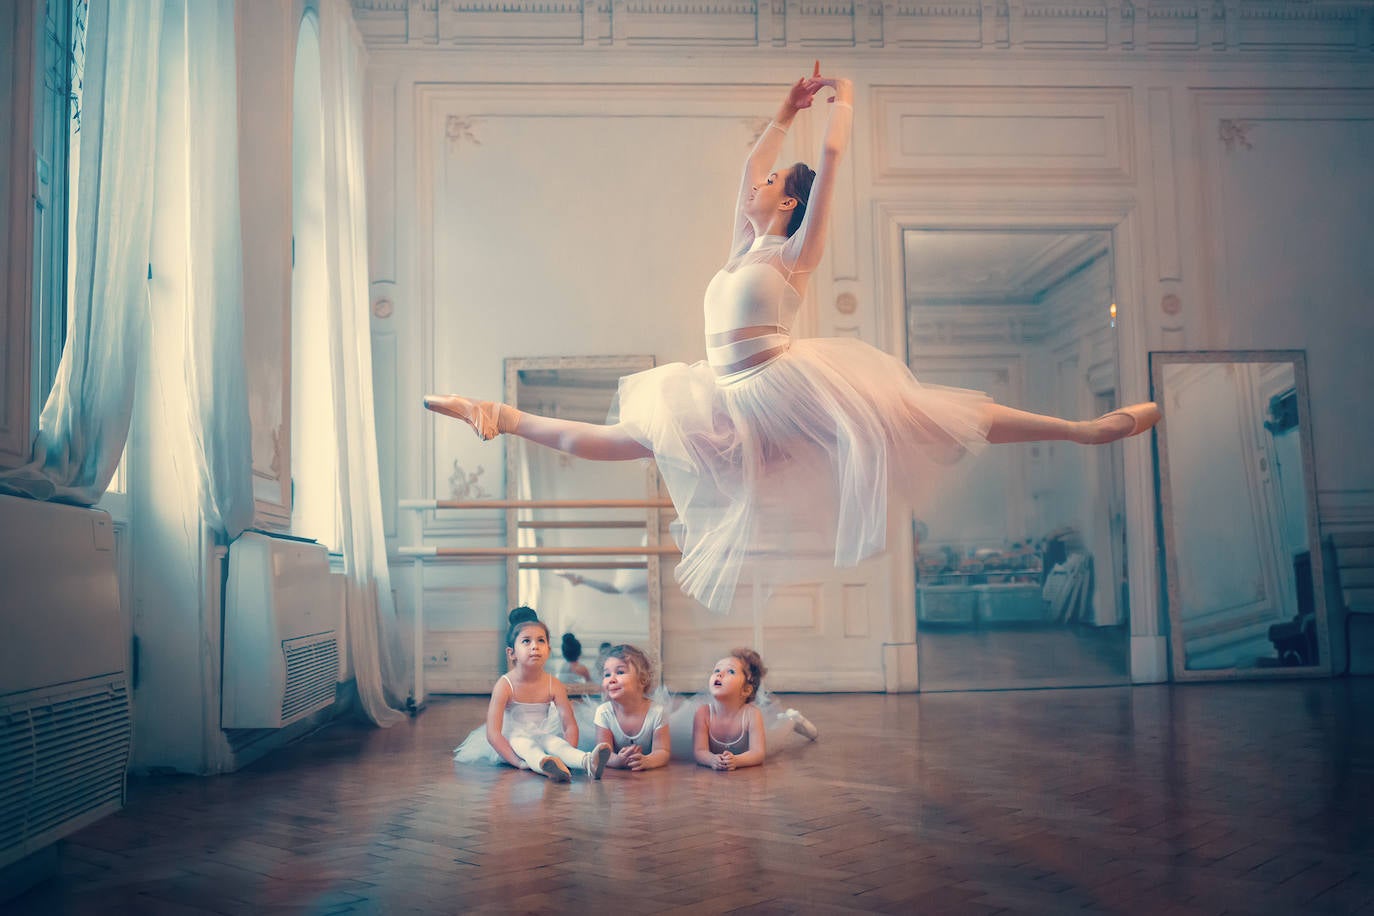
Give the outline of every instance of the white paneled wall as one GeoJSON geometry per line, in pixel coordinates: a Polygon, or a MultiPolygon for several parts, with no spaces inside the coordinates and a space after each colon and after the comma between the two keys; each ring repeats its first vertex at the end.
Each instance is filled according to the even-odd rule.
{"type": "MultiPolygon", "coordinates": [[[[853,335],[906,356],[901,233],[906,228],[1038,228],[1111,233],[1110,273],[1119,315],[1120,402],[1144,398],[1150,349],[1274,346],[1309,348],[1323,515],[1374,525],[1372,472],[1351,457],[1343,427],[1374,379],[1354,340],[1372,340],[1369,261],[1355,250],[1369,238],[1374,178],[1361,157],[1374,137],[1374,45],[1369,8],[1352,6],[1339,26],[1294,3],[1278,19],[1230,6],[1219,19],[1169,13],[1157,4],[997,13],[972,3],[906,17],[867,3],[841,14],[754,4],[684,13],[652,5],[632,11],[576,5],[544,14],[478,5],[436,12],[358,0],[358,18],[371,46],[370,183],[375,347],[394,355],[377,379],[383,474],[393,496],[449,496],[454,486],[505,496],[501,442],[480,444],[458,423],[436,423],[417,406],[431,388],[498,397],[504,356],[653,353],[660,362],[701,358],[700,292],[724,257],[735,181],[750,142],[822,44],[825,69],[856,79],[856,134],[843,173],[830,247],[802,319],[804,333],[853,335]],[[1305,60],[1299,46],[1325,49],[1305,60]]],[[[735,615],[714,619],[682,597],[664,576],[664,654],[669,683],[693,690],[709,663],[736,643],[759,645],[780,689],[909,689],[916,686],[909,529],[899,518],[886,556],[784,591],[755,615],[745,592],[735,615]]],[[[497,638],[508,602],[498,564],[450,565],[428,577],[429,645],[460,647],[475,662],[430,681],[431,689],[486,690],[498,672],[497,638]]],[[[1152,456],[1148,440],[1124,445],[1135,680],[1168,676],[1155,544],[1152,456]]],[[[502,536],[498,518],[398,514],[392,543],[496,544],[502,536]]],[[[934,382],[975,374],[1013,398],[1034,392],[1054,396],[1057,380],[1022,378],[1015,360],[962,364],[953,351],[917,368],[934,382]]],[[[1062,371],[1091,376],[1111,336],[1088,327],[1051,345],[1062,371]]],[[[781,160],[814,157],[820,121],[802,114],[781,160]]],[[[1073,289],[1061,306],[1080,323],[1073,289]]],[[[1063,403],[1063,412],[1082,415],[1093,405],[1063,403]]]]}

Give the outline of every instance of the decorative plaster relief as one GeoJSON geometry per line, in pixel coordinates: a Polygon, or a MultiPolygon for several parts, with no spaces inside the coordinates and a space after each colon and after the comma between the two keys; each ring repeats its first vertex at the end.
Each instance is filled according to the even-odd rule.
{"type": "Polygon", "coordinates": [[[1249,135],[1256,122],[1236,119],[1220,119],[1219,124],[1219,138],[1228,152],[1234,152],[1237,148],[1254,149],[1249,135]]]}
{"type": "Polygon", "coordinates": [[[455,148],[459,146],[465,140],[475,145],[483,145],[474,132],[474,127],[479,123],[477,119],[461,117],[451,114],[446,121],[446,137],[455,148]]]}
{"type": "Polygon", "coordinates": [[[808,0],[422,0],[353,0],[355,18],[368,46],[458,49],[475,45],[670,45],[782,47],[829,46],[889,49],[894,55],[909,47],[1042,48],[1077,50],[1193,49],[1202,51],[1256,49],[1368,52],[1373,14],[1367,3],[1328,4],[1299,0],[1264,2],[1157,0],[1138,6],[1130,0],[808,0]]]}
{"type": "Polygon", "coordinates": [[[449,478],[450,494],[450,500],[474,500],[490,498],[491,494],[480,484],[480,478],[484,473],[484,466],[478,465],[475,471],[467,472],[460,465],[458,461],[454,459],[453,466],[453,471],[449,478]]]}

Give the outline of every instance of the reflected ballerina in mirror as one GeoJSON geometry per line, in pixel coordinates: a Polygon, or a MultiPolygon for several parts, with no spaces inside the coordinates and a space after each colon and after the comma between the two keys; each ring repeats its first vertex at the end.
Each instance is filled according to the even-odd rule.
{"type": "Polygon", "coordinates": [[[991,444],[1054,440],[1100,445],[1143,433],[1160,421],[1160,409],[1152,402],[1131,405],[1088,421],[1073,421],[1000,406],[983,392],[921,384],[903,362],[857,339],[797,338],[790,331],[824,250],[840,160],[850,143],[854,91],[850,80],[822,76],[818,66],[794,84],[745,162],[728,259],[705,291],[706,360],[693,364],[671,363],[620,379],[617,406],[606,426],[541,416],[502,404],[449,395],[428,395],[424,407],[470,424],[483,440],[507,433],[580,457],[599,460],[655,459],[677,511],[674,534],[683,556],[674,573],[682,590],[714,612],[728,612],[739,583],[751,585],[756,601],[780,585],[813,578],[818,561],[849,567],[885,549],[889,485],[908,506],[919,508],[947,486],[951,465],[991,444]],[[817,169],[799,163],[774,171],[789,126],[826,89],[830,112],[817,169]]]}

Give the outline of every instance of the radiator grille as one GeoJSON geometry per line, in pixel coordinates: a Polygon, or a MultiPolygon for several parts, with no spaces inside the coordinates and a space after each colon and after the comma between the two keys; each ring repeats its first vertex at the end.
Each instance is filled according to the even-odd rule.
{"type": "Polygon", "coordinates": [[[338,648],[335,631],[282,641],[286,667],[286,682],[281,711],[282,724],[286,725],[298,718],[334,702],[338,675],[338,648]]]}
{"type": "Polygon", "coordinates": [[[118,809],[124,802],[125,780],[131,745],[130,708],[124,674],[120,673],[0,697],[0,859],[11,859],[11,853],[28,854],[74,829],[72,820],[84,825],[118,809]]]}

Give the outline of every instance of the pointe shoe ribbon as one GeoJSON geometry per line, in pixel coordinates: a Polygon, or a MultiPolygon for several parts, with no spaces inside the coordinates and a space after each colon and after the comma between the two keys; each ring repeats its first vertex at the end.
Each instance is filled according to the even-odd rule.
{"type": "Polygon", "coordinates": [[[502,428],[501,419],[501,408],[506,405],[489,401],[475,401],[455,395],[425,395],[424,406],[429,410],[464,421],[470,425],[482,440],[486,441],[507,430],[502,428]]]}
{"type": "Polygon", "coordinates": [[[1115,410],[1104,415],[1103,419],[1115,416],[1125,416],[1131,419],[1133,425],[1126,437],[1135,436],[1152,428],[1160,421],[1162,414],[1156,402],[1143,402],[1115,410]]]}

